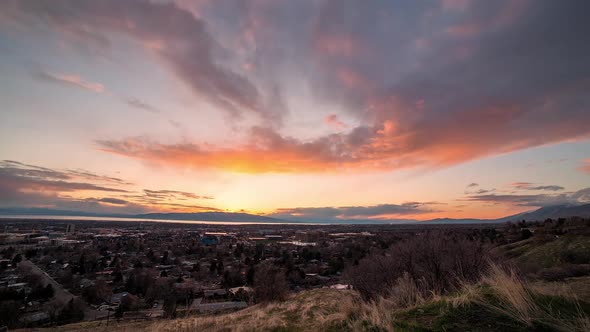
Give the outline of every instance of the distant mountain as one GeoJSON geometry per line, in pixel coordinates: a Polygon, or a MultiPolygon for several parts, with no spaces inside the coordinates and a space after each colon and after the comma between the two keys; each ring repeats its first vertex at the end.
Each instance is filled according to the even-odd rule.
{"type": "Polygon", "coordinates": [[[219,221],[242,222],[285,222],[284,220],[268,217],[244,213],[214,212],[199,212],[197,213],[153,213],[136,215],[132,216],[133,218],[148,219],[173,220],[210,221],[219,221]]]}
{"type": "Polygon", "coordinates": [[[444,218],[438,218],[436,219],[428,220],[422,222],[431,223],[453,224],[472,223],[495,223],[500,222],[496,219],[480,219],[466,218],[462,219],[444,218]]]}
{"type": "Polygon", "coordinates": [[[216,212],[180,213],[159,213],[137,214],[119,214],[95,213],[80,211],[62,210],[58,210],[46,208],[0,208],[0,216],[18,215],[41,216],[57,216],[80,217],[98,217],[132,218],[141,219],[166,220],[204,221],[242,222],[287,222],[284,220],[274,218],[244,213],[216,212]]]}
{"type": "Polygon", "coordinates": [[[559,218],[576,217],[590,218],[590,204],[585,204],[581,205],[554,205],[540,208],[536,210],[502,218],[497,219],[503,221],[518,221],[522,220],[531,221],[542,221],[548,219],[548,218],[555,219],[559,218]]]}
{"type": "Polygon", "coordinates": [[[397,219],[385,220],[363,219],[322,220],[293,218],[281,219],[244,213],[218,212],[172,213],[125,214],[117,214],[95,213],[79,211],[59,210],[44,208],[0,208],[0,216],[19,215],[42,216],[101,217],[131,218],[157,220],[171,220],[225,222],[288,223],[315,223],[338,224],[398,224],[421,223],[448,224],[491,223],[526,220],[531,221],[540,221],[550,218],[554,219],[578,216],[579,217],[590,218],[590,204],[582,205],[558,205],[543,207],[536,210],[505,217],[496,219],[479,219],[467,218],[463,219],[441,218],[423,221],[408,219],[397,219]]]}

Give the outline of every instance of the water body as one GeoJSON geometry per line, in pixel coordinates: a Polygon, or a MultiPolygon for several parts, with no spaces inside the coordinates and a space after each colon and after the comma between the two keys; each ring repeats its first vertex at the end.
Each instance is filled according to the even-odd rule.
{"type": "Polygon", "coordinates": [[[0,221],[8,219],[40,220],[79,221],[83,220],[94,221],[110,221],[127,222],[131,221],[142,222],[155,222],[170,223],[193,224],[220,225],[298,225],[329,225],[326,223],[292,222],[245,222],[223,221],[209,221],[191,220],[161,219],[139,218],[106,217],[86,216],[66,216],[44,215],[0,215],[0,221]]]}

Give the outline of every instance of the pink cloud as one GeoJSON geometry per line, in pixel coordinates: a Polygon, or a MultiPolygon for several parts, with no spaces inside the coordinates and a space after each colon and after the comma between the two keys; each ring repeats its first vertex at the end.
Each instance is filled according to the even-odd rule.
{"type": "Polygon", "coordinates": [[[329,126],[335,129],[341,130],[344,129],[348,128],[348,125],[338,119],[338,116],[335,114],[330,114],[324,118],[324,122],[329,126]]]}
{"type": "MultiPolygon", "coordinates": [[[[188,10],[182,8],[172,3],[161,3],[146,1],[123,1],[113,0],[91,1],[63,0],[51,2],[51,5],[41,5],[36,1],[18,1],[9,0],[1,2],[2,10],[7,16],[28,25],[35,20],[45,23],[62,33],[66,37],[76,36],[78,43],[81,36],[94,36],[93,39],[108,40],[109,33],[114,32],[124,34],[133,39],[147,51],[161,61],[198,96],[236,117],[240,116],[243,112],[253,112],[265,116],[267,104],[265,98],[248,78],[223,65],[216,56],[227,51],[212,37],[203,21],[188,10]]],[[[104,87],[94,83],[84,81],[74,75],[52,75],[53,79],[94,91],[103,91],[104,87]]]]}
{"type": "MultiPolygon", "coordinates": [[[[529,4],[529,0],[511,0],[513,1],[508,1],[499,6],[497,10],[492,13],[489,17],[475,21],[470,20],[462,23],[453,25],[447,28],[446,32],[450,35],[457,38],[470,38],[475,37],[485,31],[504,28],[513,24],[526,12],[529,4]]],[[[456,10],[461,6],[463,1],[457,0],[449,0],[450,3],[458,3],[450,6],[456,10]]],[[[464,5],[468,7],[468,2],[464,5]]]]}
{"type": "Polygon", "coordinates": [[[47,72],[42,72],[39,74],[42,79],[80,88],[97,93],[102,93],[106,90],[103,85],[99,83],[87,81],[83,79],[78,75],[74,74],[55,74],[47,72]]]}

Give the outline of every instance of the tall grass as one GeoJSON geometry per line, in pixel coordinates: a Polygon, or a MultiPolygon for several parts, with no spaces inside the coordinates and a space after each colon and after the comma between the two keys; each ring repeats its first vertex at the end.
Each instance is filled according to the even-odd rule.
{"type": "Polygon", "coordinates": [[[182,332],[197,331],[317,331],[398,331],[403,324],[425,324],[426,328],[436,330],[436,321],[454,320],[451,329],[478,323],[477,319],[465,322],[461,320],[484,314],[492,325],[497,321],[500,329],[503,323],[532,330],[543,328],[557,331],[572,332],[590,331],[590,321],[587,309],[570,288],[553,284],[549,287],[540,284],[530,285],[513,270],[490,263],[485,274],[476,282],[463,281],[457,291],[442,295],[432,292],[426,294],[419,289],[420,284],[405,274],[398,278],[384,295],[365,301],[358,292],[349,290],[343,291],[324,289],[311,290],[292,295],[284,302],[261,304],[236,312],[216,315],[196,316],[172,320],[166,320],[139,325],[119,326],[117,330],[133,332],[178,331],[182,332]],[[415,315],[420,312],[424,313],[423,320],[415,315]]]}
{"type": "Polygon", "coordinates": [[[492,297],[486,297],[484,292],[480,292],[480,296],[475,299],[476,302],[491,310],[516,320],[530,327],[541,325],[547,326],[559,331],[590,331],[590,318],[583,308],[574,293],[564,291],[563,287],[558,296],[555,292],[551,299],[555,302],[561,302],[561,306],[575,312],[570,313],[564,312],[544,300],[542,290],[529,287],[525,281],[520,278],[514,270],[502,268],[494,264],[490,264],[490,271],[482,278],[481,285],[490,288],[492,297]]]}
{"type": "Polygon", "coordinates": [[[347,320],[359,309],[360,299],[353,291],[337,291],[326,289],[321,289],[310,292],[304,292],[291,296],[287,301],[256,305],[252,307],[236,312],[211,316],[199,316],[160,322],[141,332],[172,331],[186,332],[193,331],[273,331],[291,330],[304,331],[323,331],[331,328],[339,330],[343,328],[349,329],[347,320]]]}

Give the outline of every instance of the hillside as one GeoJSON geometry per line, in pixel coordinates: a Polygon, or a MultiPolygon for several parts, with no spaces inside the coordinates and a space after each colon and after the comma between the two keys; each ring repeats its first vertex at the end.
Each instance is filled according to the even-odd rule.
{"type": "MultiPolygon", "coordinates": [[[[574,288],[566,284],[561,284],[558,293],[553,286],[524,285],[516,276],[497,270],[477,285],[466,285],[461,292],[448,296],[441,296],[406,307],[397,307],[391,300],[383,299],[368,303],[362,301],[354,291],[347,290],[321,289],[305,291],[294,295],[285,302],[253,306],[241,311],[213,316],[195,316],[173,320],[122,322],[111,321],[108,327],[105,322],[86,322],[55,327],[51,331],[64,332],[80,332],[85,331],[98,332],[115,331],[135,332],[178,331],[182,332],[199,331],[415,331],[586,331],[590,324],[587,316],[590,311],[590,303],[575,298],[574,288]]],[[[25,331],[48,331],[48,329],[29,329],[25,331]]],[[[590,280],[586,280],[582,285],[588,289],[590,280]]]]}
{"type": "Polygon", "coordinates": [[[555,205],[543,207],[533,211],[519,214],[498,219],[500,221],[518,221],[522,220],[533,221],[542,221],[548,219],[553,219],[574,217],[589,218],[590,216],[590,204],[584,204],[582,205],[555,205]]]}

